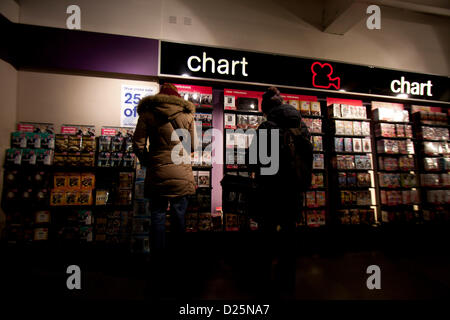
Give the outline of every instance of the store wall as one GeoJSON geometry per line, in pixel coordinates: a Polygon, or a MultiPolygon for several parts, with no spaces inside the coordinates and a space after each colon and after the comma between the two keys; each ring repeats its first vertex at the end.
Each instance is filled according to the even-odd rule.
{"type": "MultiPolygon", "coordinates": [[[[5,157],[5,152],[10,146],[10,133],[15,129],[16,117],[17,91],[17,71],[8,63],[0,59],[0,96],[1,98],[0,107],[0,163],[3,165],[5,157]]],[[[5,215],[0,208],[0,234],[3,229],[5,220],[5,215]]],[[[0,170],[0,194],[2,194],[3,186],[3,170],[0,170]]]]}
{"type": "MultiPolygon", "coordinates": [[[[10,132],[14,130],[16,121],[16,114],[18,75],[17,71],[8,63],[0,59],[0,130],[0,163],[3,165],[5,157],[5,151],[10,145],[10,132]]],[[[12,22],[19,22],[19,6],[14,0],[2,0],[0,3],[0,13],[12,22]]],[[[5,216],[2,210],[0,208],[0,235],[4,227],[5,220],[5,216]]],[[[2,194],[3,188],[3,170],[0,170],[0,194],[2,194]]]]}
{"type": "Polygon", "coordinates": [[[0,1],[0,13],[8,19],[13,22],[19,22],[19,13],[20,13],[19,9],[19,5],[16,1],[12,0],[4,0],[0,1]]]}
{"type": "MultiPolygon", "coordinates": [[[[305,1],[236,0],[222,1],[196,0],[98,0],[94,1],[86,0],[21,0],[20,23],[66,28],[66,7],[71,4],[78,4],[81,8],[82,26],[83,30],[136,36],[210,45],[326,59],[443,75],[450,75],[450,44],[448,40],[449,19],[383,7],[381,30],[368,30],[364,18],[344,35],[333,35],[322,32],[318,28],[322,11],[321,1],[305,1]]],[[[361,16],[365,18],[365,12],[361,12],[361,16]]]]}
{"type": "Polygon", "coordinates": [[[78,124],[95,125],[98,135],[102,126],[120,126],[120,118],[121,86],[125,84],[132,85],[153,86],[158,84],[152,82],[85,76],[19,71],[18,99],[17,104],[17,121],[44,122],[54,123],[57,131],[62,124],[78,124]]]}

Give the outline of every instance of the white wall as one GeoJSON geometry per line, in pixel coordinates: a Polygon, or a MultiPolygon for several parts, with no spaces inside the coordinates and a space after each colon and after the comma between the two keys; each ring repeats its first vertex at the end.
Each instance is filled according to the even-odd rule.
{"type": "Polygon", "coordinates": [[[120,98],[122,84],[150,86],[158,85],[153,82],[116,79],[97,77],[19,71],[18,82],[17,121],[34,122],[54,122],[57,133],[61,124],[78,124],[95,125],[97,134],[100,133],[101,126],[120,126],[120,98]]]}
{"type": "MultiPolygon", "coordinates": [[[[309,1],[233,0],[221,1],[199,0],[66,0],[21,0],[20,22],[24,23],[65,28],[66,8],[69,4],[77,4],[81,6],[82,30],[129,35],[170,40],[175,41],[244,49],[326,59],[443,75],[450,75],[450,45],[448,39],[450,20],[434,16],[420,14],[388,8],[382,8],[382,30],[367,30],[364,18],[343,36],[323,33],[316,28],[320,19],[321,7],[309,1]],[[177,16],[177,24],[169,23],[169,16],[177,16]],[[184,25],[184,17],[191,18],[191,25],[184,25]],[[310,16],[309,24],[299,17],[310,16]]],[[[363,11],[360,16],[366,17],[363,11]]]]}

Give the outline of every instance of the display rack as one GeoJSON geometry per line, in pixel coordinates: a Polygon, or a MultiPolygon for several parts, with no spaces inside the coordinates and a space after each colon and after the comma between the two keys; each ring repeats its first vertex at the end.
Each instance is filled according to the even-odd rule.
{"type": "Polygon", "coordinates": [[[323,128],[326,127],[324,116],[326,109],[317,99],[317,97],[309,96],[304,96],[286,95],[285,100],[290,104],[296,107],[302,115],[302,119],[308,128],[311,135],[311,141],[313,145],[313,161],[312,184],[310,188],[303,195],[303,207],[301,220],[298,225],[312,228],[325,226],[328,222],[329,209],[328,180],[328,169],[326,165],[328,156],[326,152],[327,148],[326,136],[323,128]]]}
{"type": "Polygon", "coordinates": [[[376,177],[377,195],[380,212],[378,219],[381,223],[385,224],[389,223],[404,224],[419,223],[421,220],[418,173],[416,154],[414,144],[414,138],[412,124],[409,111],[402,104],[393,104],[372,102],[373,122],[373,129],[375,136],[376,161],[377,171],[376,177]]]}
{"type": "MultiPolygon", "coordinates": [[[[224,138],[223,145],[224,175],[229,175],[249,177],[251,173],[247,162],[249,149],[253,136],[248,134],[248,129],[255,129],[265,120],[261,111],[261,104],[263,92],[228,89],[224,89],[224,102],[223,106],[224,112],[224,138]]],[[[256,228],[256,222],[249,217],[248,208],[248,200],[239,190],[233,191],[224,189],[222,194],[223,206],[223,230],[229,232],[249,230],[256,228]]]]}
{"type": "Polygon", "coordinates": [[[449,221],[450,217],[450,145],[448,115],[442,112],[441,108],[435,108],[413,106],[412,108],[418,110],[412,114],[414,129],[416,136],[416,143],[417,157],[419,166],[421,191],[420,195],[422,200],[421,202],[423,218],[423,221],[427,223],[432,222],[439,223],[449,221]]]}
{"type": "MultiPolygon", "coordinates": [[[[196,187],[196,194],[189,197],[189,203],[185,217],[186,225],[186,232],[210,231],[212,219],[211,211],[212,185],[211,187],[212,175],[212,154],[211,146],[212,138],[210,129],[213,127],[213,105],[212,88],[187,84],[175,84],[181,96],[194,104],[196,111],[194,115],[198,148],[194,150],[191,161],[196,187]]],[[[168,207],[166,222],[166,231],[170,233],[171,217],[170,212],[168,207]]]]}
{"type": "MultiPolygon", "coordinates": [[[[4,187],[2,198],[2,207],[7,216],[6,239],[8,243],[89,243],[127,246],[129,242],[130,219],[133,213],[133,197],[135,158],[125,148],[125,136],[115,136],[114,150],[111,136],[100,143],[101,137],[95,137],[95,130],[93,126],[61,126],[61,134],[56,135],[52,132],[49,139],[48,133],[39,136],[36,132],[39,126],[18,124],[18,132],[12,133],[11,146],[16,154],[26,155],[25,158],[8,158],[5,164],[4,187]],[[21,144],[38,149],[18,149],[18,142],[24,138],[35,145],[21,144]],[[40,163],[32,156],[41,154],[41,150],[45,150],[46,159],[40,163]],[[105,195],[104,202],[100,206],[98,200],[101,194],[105,195]],[[101,152],[105,153],[103,158],[99,156],[101,152]],[[31,130],[28,133],[19,130],[31,130]],[[114,157],[109,153],[114,151],[114,157]],[[41,145],[45,138],[45,144],[41,145]],[[104,143],[108,140],[108,146],[104,143]]],[[[126,131],[130,129],[120,128],[126,131]]]]}
{"type": "Polygon", "coordinates": [[[341,102],[331,100],[327,102],[328,108],[329,154],[330,161],[328,165],[330,173],[330,184],[334,186],[330,191],[331,195],[330,207],[335,208],[330,219],[337,225],[373,225],[375,221],[374,201],[373,160],[373,144],[371,132],[370,110],[359,101],[346,100],[341,102]]]}

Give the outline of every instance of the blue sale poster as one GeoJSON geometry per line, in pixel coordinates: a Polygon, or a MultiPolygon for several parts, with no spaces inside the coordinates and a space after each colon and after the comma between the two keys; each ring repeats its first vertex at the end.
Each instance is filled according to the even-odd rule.
{"type": "Polygon", "coordinates": [[[150,86],[123,85],[121,91],[121,108],[120,127],[135,127],[137,123],[138,116],[137,111],[137,106],[140,100],[145,97],[150,95],[154,95],[158,92],[159,88],[158,84],[155,83],[150,86]]]}

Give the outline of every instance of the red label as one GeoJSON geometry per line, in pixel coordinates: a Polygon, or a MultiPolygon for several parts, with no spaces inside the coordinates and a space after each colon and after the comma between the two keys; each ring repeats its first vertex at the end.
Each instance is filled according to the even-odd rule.
{"type": "Polygon", "coordinates": [[[281,96],[285,101],[290,100],[307,101],[314,101],[312,102],[318,101],[316,96],[301,95],[289,94],[281,94],[281,96]]]}
{"type": "Polygon", "coordinates": [[[392,103],[386,102],[372,101],[372,107],[371,105],[372,110],[374,110],[380,108],[387,108],[397,110],[404,110],[404,105],[400,103],[392,103]]]}
{"type": "Polygon", "coordinates": [[[327,97],[327,106],[329,106],[333,104],[343,104],[355,106],[363,106],[363,104],[362,100],[345,99],[335,98],[331,98],[327,97]]]}
{"type": "Polygon", "coordinates": [[[113,128],[102,128],[101,131],[101,135],[104,136],[115,136],[117,132],[117,129],[113,128]]]}
{"type": "Polygon", "coordinates": [[[78,131],[78,127],[68,126],[61,126],[61,134],[65,134],[72,135],[76,134],[78,131]]]}
{"type": "Polygon", "coordinates": [[[212,87],[200,86],[190,85],[178,84],[174,84],[174,85],[178,90],[180,92],[190,93],[207,94],[212,94],[212,87]]]}
{"type": "Polygon", "coordinates": [[[45,132],[54,133],[54,124],[48,123],[36,123],[26,122],[22,122],[17,124],[17,130],[20,132],[45,132]]]}
{"type": "MultiPolygon", "coordinates": [[[[420,111],[431,112],[442,112],[442,108],[438,107],[424,106],[412,105],[411,110],[412,113],[415,113],[420,111]]],[[[448,109],[448,112],[450,112],[450,109],[448,109]]]]}
{"type": "Polygon", "coordinates": [[[29,124],[22,124],[20,122],[17,126],[17,130],[20,132],[33,132],[34,130],[34,126],[29,124]]]}

